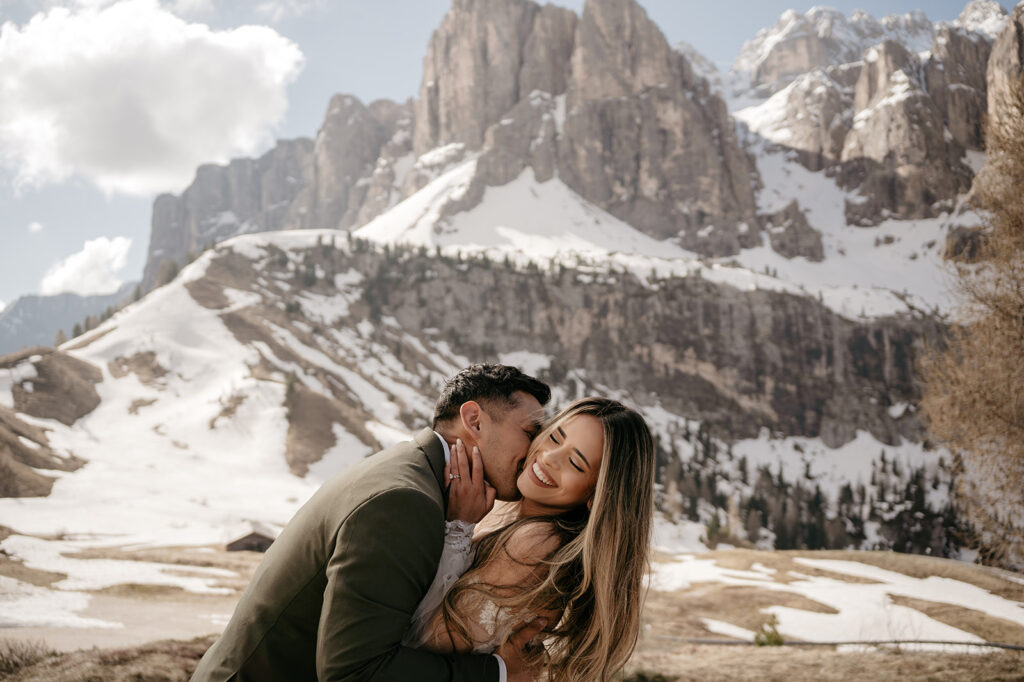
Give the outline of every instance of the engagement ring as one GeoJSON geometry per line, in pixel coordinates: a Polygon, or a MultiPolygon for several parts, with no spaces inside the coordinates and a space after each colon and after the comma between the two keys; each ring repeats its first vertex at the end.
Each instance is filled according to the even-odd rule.
{"type": "Polygon", "coordinates": [[[460,474],[450,473],[449,476],[449,480],[457,479],[461,479],[461,475],[460,474]]]}

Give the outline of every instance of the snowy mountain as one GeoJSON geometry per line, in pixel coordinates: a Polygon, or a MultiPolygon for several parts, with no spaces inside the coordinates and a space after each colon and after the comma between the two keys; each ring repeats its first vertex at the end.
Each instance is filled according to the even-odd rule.
{"type": "Polygon", "coordinates": [[[127,301],[131,296],[137,282],[123,284],[115,293],[102,296],[83,296],[67,293],[50,296],[27,295],[20,297],[4,308],[0,308],[0,354],[6,354],[23,348],[52,345],[58,331],[63,330],[69,337],[75,324],[83,324],[90,315],[98,317],[106,310],[127,301]]]}
{"type": "MultiPolygon", "coordinates": [[[[3,522],[22,533],[70,533],[98,543],[204,544],[245,520],[281,525],[327,476],[424,425],[443,378],[471,361],[498,360],[521,365],[554,385],[556,406],[587,392],[618,396],[640,407],[657,433],[660,455],[658,503],[666,529],[687,520],[705,524],[708,536],[774,547],[874,547],[957,555],[949,454],[928,444],[915,408],[921,389],[914,363],[924,345],[941,339],[948,311],[942,259],[962,231],[978,225],[966,199],[971,179],[985,158],[972,128],[986,96],[991,39],[997,20],[985,3],[971,2],[957,25],[933,26],[919,13],[876,21],[820,9],[782,21],[773,45],[801,42],[824,55],[772,96],[729,111],[698,56],[669,44],[633,0],[588,0],[581,14],[526,1],[459,0],[433,35],[419,97],[405,104],[335,96],[316,138],[282,142],[261,158],[202,167],[186,193],[156,199],[145,287],[168,282],[62,349],[0,359],[0,461],[12,482],[0,503],[3,522]]],[[[769,33],[760,34],[757,54],[774,55],[769,33]]]]}
{"type": "MultiPolygon", "coordinates": [[[[763,97],[777,92],[799,76],[815,69],[859,61],[867,49],[886,41],[896,42],[912,53],[919,54],[931,50],[936,31],[943,25],[931,22],[922,10],[900,15],[889,15],[878,19],[859,9],[847,17],[834,8],[815,6],[804,15],[790,9],[782,14],[775,26],[763,29],[751,40],[744,44],[731,69],[732,85],[737,95],[747,92],[763,97]]],[[[971,0],[951,26],[985,35],[989,42],[993,41],[1005,26],[1007,14],[1000,4],[992,0],[971,0]]]]}
{"type": "MultiPolygon", "coordinates": [[[[918,391],[902,360],[938,329],[926,320],[891,318],[853,323],[800,292],[772,291],[770,277],[702,265],[692,257],[618,252],[649,239],[596,208],[564,241],[587,249],[550,258],[550,244],[530,238],[525,225],[495,225],[489,234],[469,215],[462,236],[474,235],[480,245],[399,246],[380,235],[409,233],[408,217],[421,214],[411,198],[365,229],[366,238],[334,230],[268,233],[238,237],[207,252],[171,281],[57,352],[6,357],[0,372],[0,410],[8,421],[7,472],[56,477],[48,497],[0,499],[5,524],[29,534],[64,533],[107,544],[202,544],[214,542],[244,519],[281,525],[327,476],[426,424],[442,379],[474,359],[514,362],[552,382],[556,405],[587,392],[618,396],[642,407],[658,436],[664,458],[662,507],[670,518],[707,521],[721,506],[721,526],[757,542],[801,543],[816,505],[830,505],[835,523],[814,536],[819,544],[889,546],[948,553],[956,550],[946,532],[949,476],[940,452],[923,448],[912,406],[918,391]],[[913,512],[928,526],[921,537],[904,537],[897,528],[913,512]],[[787,497],[766,493],[763,480],[787,481],[787,497]],[[737,325],[745,331],[724,347],[716,341],[737,325]],[[68,415],[66,395],[83,407],[68,415]],[[731,505],[741,523],[725,516],[731,505]]],[[[579,200],[563,193],[567,215],[579,217],[579,200]]]]}

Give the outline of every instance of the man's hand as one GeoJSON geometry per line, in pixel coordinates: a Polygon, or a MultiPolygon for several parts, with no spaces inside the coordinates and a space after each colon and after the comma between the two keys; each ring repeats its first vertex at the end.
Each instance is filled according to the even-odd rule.
{"type": "Polygon", "coordinates": [[[533,682],[541,671],[529,668],[524,660],[524,653],[530,643],[547,625],[547,619],[538,617],[515,632],[496,652],[505,661],[507,673],[507,682],[533,682]]]}
{"type": "Polygon", "coordinates": [[[448,482],[448,496],[447,521],[459,520],[477,524],[493,507],[497,491],[484,480],[484,467],[479,449],[474,445],[471,465],[465,447],[461,439],[457,439],[456,444],[452,449],[449,463],[445,466],[445,478],[448,482]]]}

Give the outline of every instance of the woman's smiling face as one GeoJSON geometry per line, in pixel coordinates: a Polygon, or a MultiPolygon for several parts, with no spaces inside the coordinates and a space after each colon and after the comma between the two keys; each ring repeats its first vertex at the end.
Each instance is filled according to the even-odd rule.
{"type": "Polygon", "coordinates": [[[557,424],[531,445],[524,468],[517,481],[517,486],[523,497],[521,511],[524,516],[555,515],[587,503],[591,498],[595,490],[604,450],[604,426],[598,418],[588,414],[577,414],[557,424]]]}

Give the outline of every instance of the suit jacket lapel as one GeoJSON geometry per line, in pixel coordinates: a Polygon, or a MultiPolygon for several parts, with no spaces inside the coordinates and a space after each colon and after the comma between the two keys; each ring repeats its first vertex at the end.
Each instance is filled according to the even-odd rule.
{"type": "Polygon", "coordinates": [[[437,480],[439,489],[447,502],[447,482],[443,480],[444,469],[445,465],[444,449],[436,433],[431,428],[426,428],[421,431],[415,436],[414,440],[426,456],[429,465],[437,480]]]}

